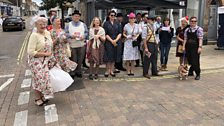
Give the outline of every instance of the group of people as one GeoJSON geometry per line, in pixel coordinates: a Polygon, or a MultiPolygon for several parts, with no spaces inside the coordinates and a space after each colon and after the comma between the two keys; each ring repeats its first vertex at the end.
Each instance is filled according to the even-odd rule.
{"type": "MultiPolygon", "coordinates": [[[[107,19],[103,24],[98,16],[92,19],[89,31],[85,23],[80,20],[81,14],[79,11],[75,10],[72,16],[72,20],[63,30],[61,27],[61,20],[55,16],[50,16],[50,21],[51,27],[46,25],[48,21],[45,17],[35,17],[33,21],[35,27],[29,39],[27,53],[28,51],[28,63],[32,73],[33,81],[33,86],[36,96],[35,104],[40,106],[48,102],[48,98],[52,96],[54,92],[51,86],[49,74],[49,70],[55,66],[59,66],[63,70],[69,73],[73,77],[78,77],[82,78],[82,64],[85,57],[90,64],[89,73],[89,80],[98,79],[99,66],[106,63],[106,70],[104,74],[105,77],[111,76],[115,77],[119,70],[127,71],[127,76],[134,76],[135,63],[138,67],[141,59],[143,67],[143,76],[150,79],[148,72],[151,63],[151,70],[152,76],[161,76],[158,74],[157,65],[158,54],[160,51],[160,61],[161,63],[160,70],[167,70],[168,57],[172,39],[174,34],[174,30],[170,25],[170,21],[167,17],[161,24],[161,17],[157,17],[155,22],[153,17],[148,16],[148,14],[142,14],[138,13],[137,16],[133,13],[128,14],[128,23],[123,23],[122,18],[122,14],[118,14],[114,11],[109,11],[107,19]],[[125,63],[125,69],[123,66],[123,60],[125,63]]],[[[178,28],[176,33],[178,42],[177,51],[177,56],[180,57],[180,64],[184,63],[183,59],[191,65],[189,75],[193,75],[193,71],[195,71],[197,75],[195,79],[200,80],[200,65],[199,61],[202,44],[203,30],[196,25],[197,18],[193,16],[190,20],[190,27],[188,26],[186,18],[182,20],[182,25],[178,28]]]]}

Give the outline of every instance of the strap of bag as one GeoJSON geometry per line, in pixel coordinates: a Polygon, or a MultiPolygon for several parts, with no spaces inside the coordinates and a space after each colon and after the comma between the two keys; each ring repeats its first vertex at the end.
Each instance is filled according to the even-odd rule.
{"type": "Polygon", "coordinates": [[[132,31],[132,35],[134,35],[135,25],[132,31]]]}
{"type": "Polygon", "coordinates": [[[152,33],[148,39],[147,42],[151,39],[152,35],[153,36],[155,40],[155,36],[153,32],[152,28],[147,25],[147,32],[149,28],[152,32],[152,33]]]}

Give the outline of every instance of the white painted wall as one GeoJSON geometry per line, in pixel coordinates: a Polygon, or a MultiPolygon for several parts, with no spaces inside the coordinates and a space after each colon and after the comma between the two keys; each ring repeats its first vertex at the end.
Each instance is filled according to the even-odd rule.
{"type": "Polygon", "coordinates": [[[194,16],[198,17],[199,15],[199,0],[188,0],[187,11],[187,15],[190,17],[194,16]]]}

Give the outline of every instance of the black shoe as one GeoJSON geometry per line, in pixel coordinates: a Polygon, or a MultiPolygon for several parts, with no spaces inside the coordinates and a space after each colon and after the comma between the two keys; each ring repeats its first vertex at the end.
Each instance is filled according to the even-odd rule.
{"type": "Polygon", "coordinates": [[[75,75],[71,75],[70,74],[71,78],[75,78],[75,75]]]}
{"type": "Polygon", "coordinates": [[[158,74],[152,74],[152,76],[163,76],[161,75],[157,73],[158,74]]]}
{"type": "Polygon", "coordinates": [[[75,75],[79,78],[82,78],[82,74],[77,74],[75,75]]]}
{"type": "Polygon", "coordinates": [[[143,75],[145,78],[150,79],[151,79],[150,75],[146,74],[148,75],[143,75]]]}
{"type": "Polygon", "coordinates": [[[91,73],[89,76],[90,81],[91,80],[93,80],[93,75],[91,73]]]}
{"type": "Polygon", "coordinates": [[[117,77],[116,76],[114,73],[111,73],[109,74],[113,77],[117,77]]]}
{"type": "Polygon", "coordinates": [[[200,80],[200,76],[198,74],[195,78],[195,80],[200,80]]]}
{"type": "Polygon", "coordinates": [[[188,76],[194,76],[193,71],[192,73],[190,72],[189,71],[188,76]]]}
{"type": "Polygon", "coordinates": [[[114,73],[119,73],[121,72],[117,69],[115,69],[114,73]]]}
{"type": "Polygon", "coordinates": [[[105,73],[104,76],[105,77],[107,78],[109,75],[110,74],[105,73]]]}
{"type": "Polygon", "coordinates": [[[85,64],[82,66],[88,69],[90,69],[88,68],[90,67],[85,64]]]}
{"type": "Polygon", "coordinates": [[[128,76],[134,76],[134,73],[129,73],[128,76]]]}
{"type": "Polygon", "coordinates": [[[94,79],[98,79],[98,74],[95,74],[94,79]]]}
{"type": "Polygon", "coordinates": [[[131,73],[128,75],[133,76],[134,76],[134,73],[131,73]]]}
{"type": "Polygon", "coordinates": [[[136,64],[135,67],[140,67],[140,65],[138,64],[136,64]]]}

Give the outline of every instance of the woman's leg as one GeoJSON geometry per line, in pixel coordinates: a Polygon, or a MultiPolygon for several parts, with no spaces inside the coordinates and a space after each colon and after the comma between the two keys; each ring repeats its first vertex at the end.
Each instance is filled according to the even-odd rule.
{"type": "Polygon", "coordinates": [[[36,99],[41,99],[42,95],[43,96],[41,92],[36,90],[35,91],[35,95],[36,99]]]}
{"type": "Polygon", "coordinates": [[[164,65],[165,63],[165,68],[167,68],[168,59],[169,55],[169,53],[171,45],[167,45],[165,48],[165,55],[164,53],[165,57],[165,60],[164,63],[165,61],[164,65]]]}
{"type": "Polygon", "coordinates": [[[179,57],[179,63],[181,66],[183,59],[182,61],[182,57],[179,57]]]}
{"type": "Polygon", "coordinates": [[[90,68],[89,79],[92,80],[93,80],[93,76],[92,73],[93,75],[94,63],[90,63],[90,67],[89,70],[90,68]]]}
{"type": "Polygon", "coordinates": [[[99,75],[98,74],[99,70],[99,65],[96,64],[95,70],[95,74],[99,75]]]}
{"type": "Polygon", "coordinates": [[[126,67],[128,75],[130,72],[130,63],[128,59],[126,62],[126,67]]]}
{"type": "Polygon", "coordinates": [[[110,63],[106,63],[106,70],[105,75],[109,75],[110,71],[110,63]]]}
{"type": "Polygon", "coordinates": [[[132,60],[130,61],[131,65],[130,73],[133,74],[134,66],[134,61],[132,60]]]}
{"type": "Polygon", "coordinates": [[[164,52],[165,54],[164,50],[164,47],[161,43],[160,46],[160,61],[162,66],[164,63],[164,52]]]}
{"type": "Polygon", "coordinates": [[[35,104],[39,106],[42,106],[44,103],[43,98],[42,100],[43,94],[39,91],[35,90],[35,98],[36,96],[35,100],[35,104]]]}
{"type": "Polygon", "coordinates": [[[90,75],[93,74],[94,64],[95,63],[90,63],[89,73],[90,75]]]}
{"type": "Polygon", "coordinates": [[[110,73],[113,74],[115,73],[113,73],[114,69],[114,63],[115,65],[114,61],[112,64],[111,62],[111,66],[110,69],[111,67],[110,71],[111,69],[110,73]]]}

